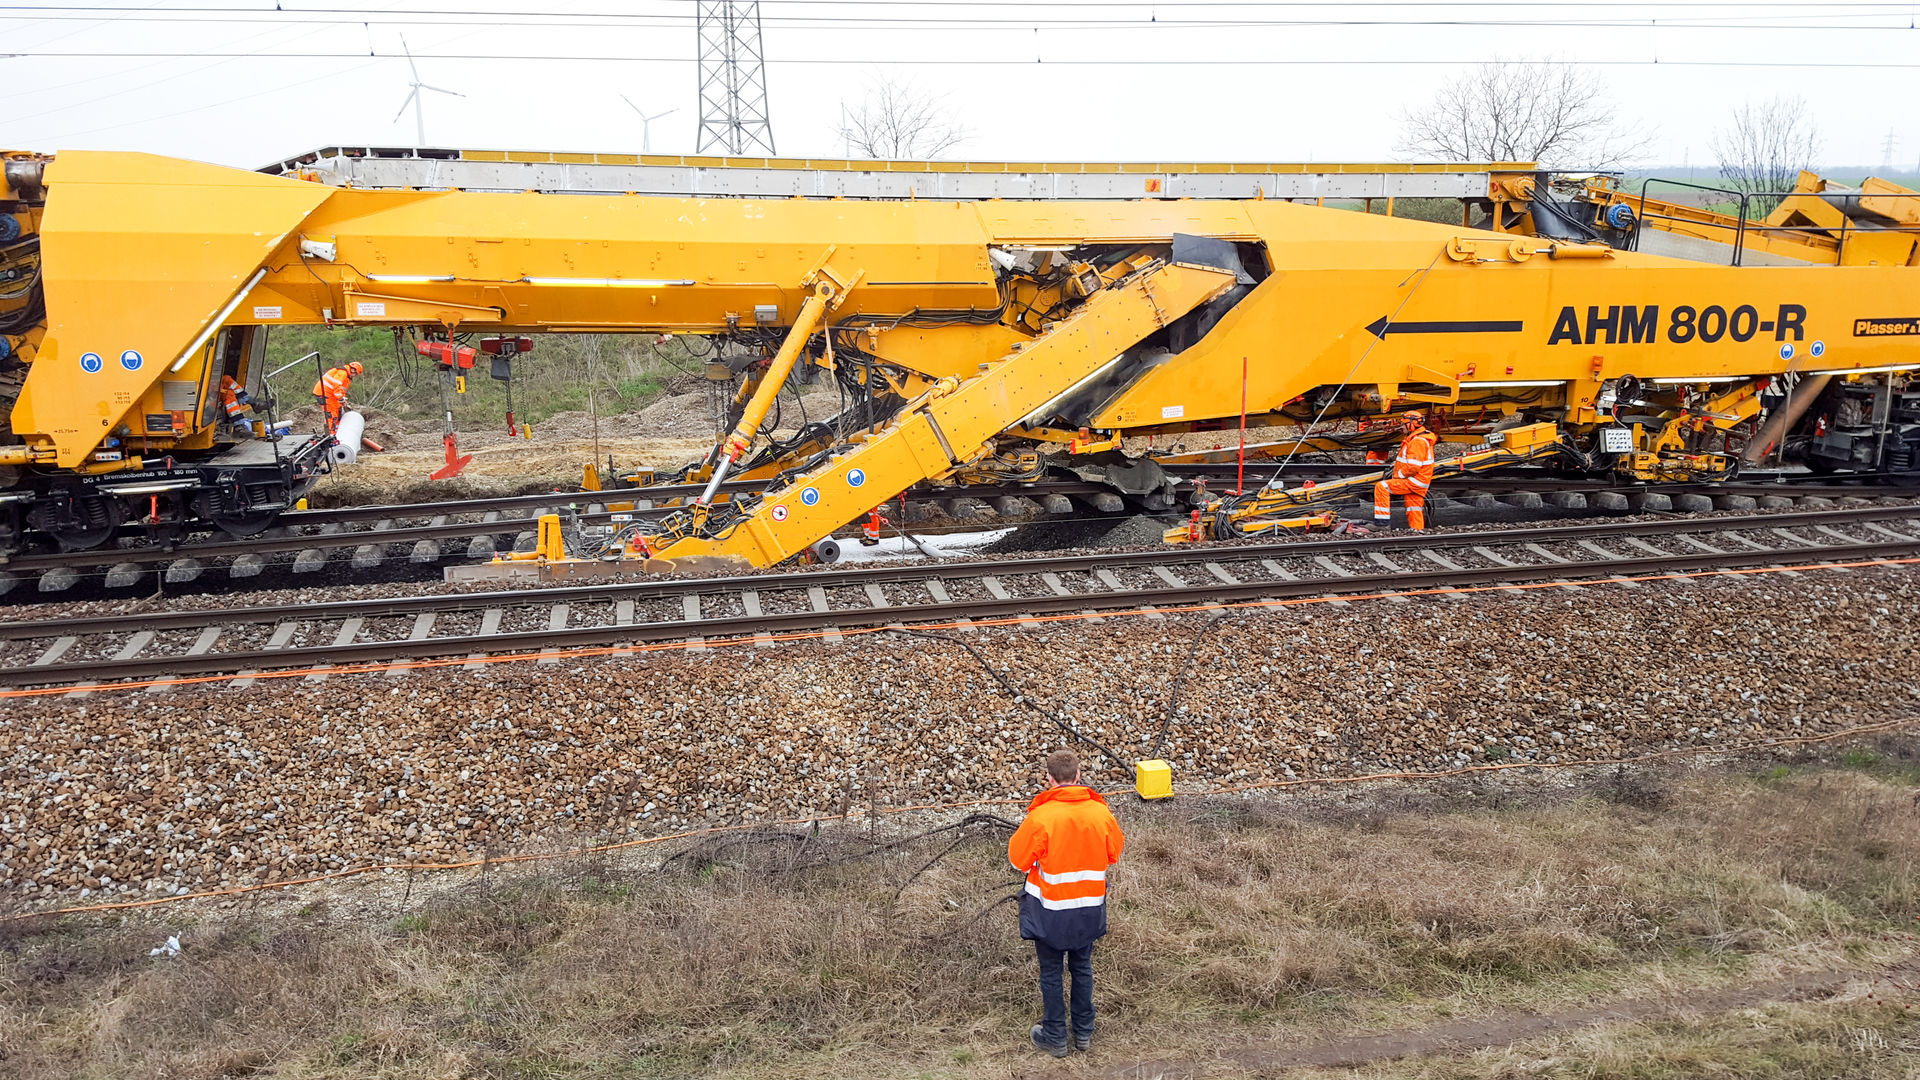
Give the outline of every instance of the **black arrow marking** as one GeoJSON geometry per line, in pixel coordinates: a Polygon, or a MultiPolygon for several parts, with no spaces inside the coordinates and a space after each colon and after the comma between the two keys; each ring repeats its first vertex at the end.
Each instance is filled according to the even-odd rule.
{"type": "Polygon", "coordinates": [[[1487,320],[1404,322],[1392,322],[1388,316],[1384,316],[1364,328],[1377,337],[1383,339],[1389,334],[1484,333],[1517,333],[1523,330],[1523,321],[1501,321],[1487,320]]]}

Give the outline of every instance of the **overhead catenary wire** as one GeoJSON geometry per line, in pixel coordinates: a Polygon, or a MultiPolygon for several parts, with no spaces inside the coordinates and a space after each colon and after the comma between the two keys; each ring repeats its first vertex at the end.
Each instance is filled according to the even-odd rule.
{"type": "MultiPolygon", "coordinates": [[[[865,30],[988,31],[1054,30],[1174,32],[1183,30],[1357,28],[1530,28],[1643,30],[1655,25],[1667,30],[1847,31],[1903,29],[1904,12],[1741,16],[1747,22],[1707,17],[1686,18],[1602,17],[1501,19],[1435,18],[1273,18],[1173,19],[1059,18],[1033,15],[902,17],[872,16],[769,16],[762,19],[763,26],[790,31],[844,32],[865,30]],[[1887,19],[1878,24],[1809,22],[1822,18],[1887,19]]],[[[225,15],[172,14],[173,9],[109,20],[88,14],[0,15],[0,21],[144,23],[162,25],[266,25],[281,27],[455,26],[493,28],[585,28],[654,31],[694,24],[694,16],[666,14],[400,11],[334,15],[316,11],[289,11],[249,14],[229,9],[225,15]]]]}
{"type": "MultiPolygon", "coordinates": [[[[1059,58],[859,56],[812,55],[787,57],[768,56],[764,61],[768,66],[913,67],[1130,67],[1460,67],[1501,61],[1493,57],[1391,59],[1376,57],[1157,57],[1133,59],[1100,57],[1059,58]]],[[[1695,60],[1665,58],[1607,58],[1529,61],[1538,65],[1584,67],[1671,67],[1842,70],[1920,70],[1920,62],[1868,61],[1816,61],[1790,58],[1739,60],[1695,60]]],[[[404,58],[398,53],[324,52],[226,53],[202,51],[109,51],[14,52],[8,56],[20,59],[148,59],[163,58],[368,61],[404,58]]],[[[577,55],[516,53],[439,53],[433,59],[481,62],[638,63],[696,65],[699,59],[685,56],[577,55]]],[[[282,90],[334,76],[330,74],[272,89],[282,90]]]]}

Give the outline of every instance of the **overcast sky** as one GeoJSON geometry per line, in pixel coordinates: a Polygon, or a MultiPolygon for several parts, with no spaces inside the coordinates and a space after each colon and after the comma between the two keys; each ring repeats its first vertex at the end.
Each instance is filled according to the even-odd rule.
{"type": "MultiPolygon", "coordinates": [[[[761,4],[774,139],[782,156],[836,156],[841,101],[858,101],[877,78],[899,79],[940,97],[971,136],[949,156],[989,160],[1394,161],[1400,114],[1473,61],[1551,56],[1600,66],[1624,120],[1652,130],[1651,160],[1711,169],[1710,137],[1739,103],[1780,94],[1801,95],[1823,131],[1822,164],[1879,166],[1891,133],[1896,169],[1911,171],[1920,157],[1920,3],[1471,4],[1435,3],[1036,3],[984,0],[955,4],[772,0],[761,4]]],[[[270,1],[109,0],[109,6],[49,1],[0,7],[3,147],[28,150],[132,149],[253,167],[326,144],[413,145],[413,112],[396,117],[412,79],[400,45],[404,33],[425,82],[465,96],[427,92],[424,108],[430,146],[638,151],[641,125],[621,94],[653,113],[677,110],[652,123],[655,153],[694,153],[697,110],[694,0],[387,0],[270,1]]]]}

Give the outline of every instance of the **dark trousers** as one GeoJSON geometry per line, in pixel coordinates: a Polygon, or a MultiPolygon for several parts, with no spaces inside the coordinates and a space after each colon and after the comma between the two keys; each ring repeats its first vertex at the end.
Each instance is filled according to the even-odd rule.
{"type": "Polygon", "coordinates": [[[1062,960],[1066,962],[1072,985],[1072,1033],[1089,1038],[1094,1031],[1095,1009],[1093,1000],[1092,943],[1074,950],[1057,950],[1041,939],[1034,942],[1038,958],[1040,985],[1044,1009],[1042,1038],[1055,1044],[1067,1042],[1068,1036],[1068,1008],[1063,988],[1062,960]]]}

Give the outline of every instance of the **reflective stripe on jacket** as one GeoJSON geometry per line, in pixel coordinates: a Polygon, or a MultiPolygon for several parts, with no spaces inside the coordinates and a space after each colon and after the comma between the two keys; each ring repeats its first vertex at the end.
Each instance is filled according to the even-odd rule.
{"type": "Polygon", "coordinates": [[[1416,428],[1404,438],[1394,465],[1393,478],[1406,480],[1423,490],[1430,485],[1434,472],[1436,435],[1423,428],[1416,428]]]}
{"type": "Polygon", "coordinates": [[[1013,865],[1028,874],[1020,905],[1020,927],[1023,938],[1042,940],[1057,950],[1081,949],[1106,933],[1106,878],[1108,868],[1117,861],[1124,843],[1124,836],[1102,796],[1083,785],[1070,785],[1044,790],[1031,801],[1026,818],[1009,841],[1008,856],[1013,865]]]}
{"type": "Polygon", "coordinates": [[[227,417],[236,418],[246,409],[245,393],[231,376],[222,376],[219,388],[219,397],[227,417]]]}
{"type": "Polygon", "coordinates": [[[333,400],[338,400],[344,397],[351,385],[351,377],[344,368],[337,367],[326,371],[319,381],[314,385],[313,392],[315,396],[333,400]]]}

